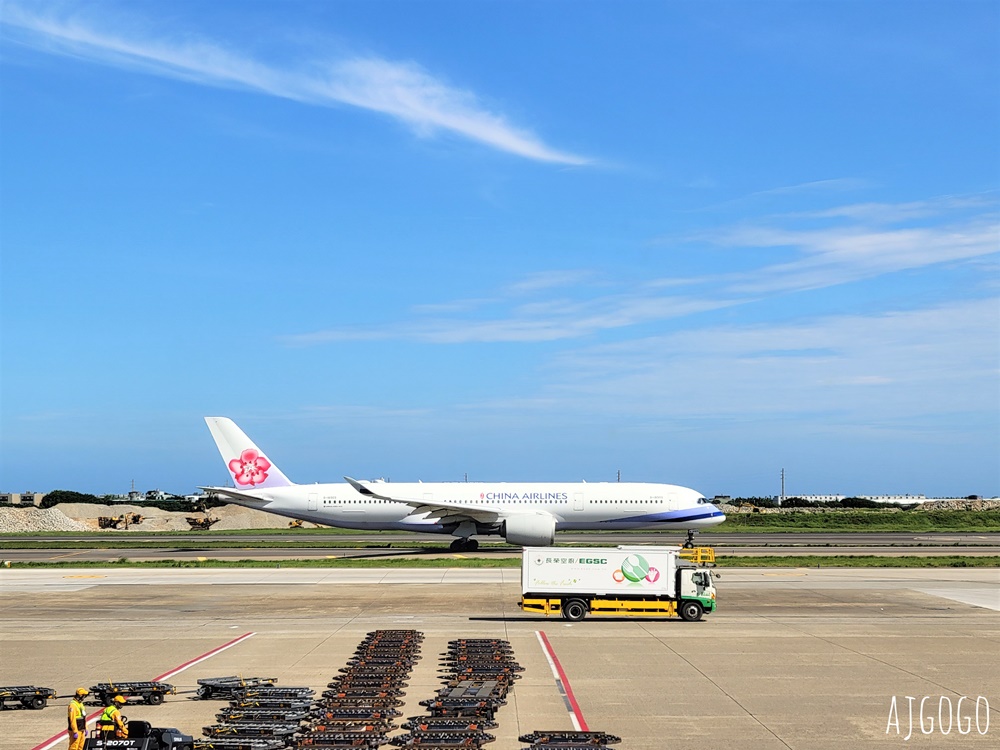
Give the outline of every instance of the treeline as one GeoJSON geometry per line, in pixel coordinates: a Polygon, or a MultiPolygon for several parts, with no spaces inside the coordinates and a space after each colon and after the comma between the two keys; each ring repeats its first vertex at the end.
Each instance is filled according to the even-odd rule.
{"type": "Polygon", "coordinates": [[[812,501],[797,497],[786,497],[780,505],[774,498],[766,497],[749,497],[747,498],[732,498],[728,504],[739,506],[745,504],[751,505],[761,508],[831,508],[866,509],[881,509],[898,508],[906,510],[914,508],[921,503],[917,501],[909,504],[903,504],[891,502],[880,502],[866,498],[850,497],[839,500],[823,501],[812,501]]]}
{"type": "Polygon", "coordinates": [[[151,507],[170,512],[189,512],[196,509],[209,509],[224,506],[225,502],[215,499],[206,499],[197,503],[180,498],[160,500],[145,500],[123,502],[119,500],[113,500],[107,497],[101,497],[90,494],[64,490],[55,490],[45,495],[40,504],[39,508],[50,508],[61,503],[84,503],[111,506],[127,504],[143,507],[151,507]]]}

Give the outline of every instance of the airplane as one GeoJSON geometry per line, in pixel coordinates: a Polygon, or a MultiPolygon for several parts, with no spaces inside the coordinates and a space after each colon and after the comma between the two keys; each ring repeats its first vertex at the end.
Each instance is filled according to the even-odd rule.
{"type": "Polygon", "coordinates": [[[236,487],[201,487],[207,492],[217,494],[236,504],[287,517],[328,526],[362,530],[408,531],[452,535],[451,551],[472,551],[479,547],[474,535],[501,536],[509,543],[521,546],[551,546],[557,530],[614,530],[647,529],[687,531],[689,547],[695,530],[724,522],[725,515],[696,490],[676,485],[652,483],[515,483],[493,482],[391,483],[380,480],[364,482],[345,476],[345,484],[294,484],[232,420],[221,416],[204,418],[236,487]]]}

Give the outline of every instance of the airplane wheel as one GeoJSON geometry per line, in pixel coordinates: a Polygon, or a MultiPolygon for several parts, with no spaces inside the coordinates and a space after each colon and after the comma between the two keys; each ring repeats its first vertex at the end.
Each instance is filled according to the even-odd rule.
{"type": "Polygon", "coordinates": [[[465,551],[470,551],[470,552],[478,550],[479,544],[477,540],[473,539],[468,539],[466,544],[465,551]]]}

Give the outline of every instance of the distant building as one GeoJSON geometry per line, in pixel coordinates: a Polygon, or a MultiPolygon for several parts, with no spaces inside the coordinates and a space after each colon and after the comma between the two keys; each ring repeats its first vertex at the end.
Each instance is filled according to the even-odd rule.
{"type": "Polygon", "coordinates": [[[0,505],[39,506],[46,493],[23,492],[25,493],[0,493],[0,505]]]}

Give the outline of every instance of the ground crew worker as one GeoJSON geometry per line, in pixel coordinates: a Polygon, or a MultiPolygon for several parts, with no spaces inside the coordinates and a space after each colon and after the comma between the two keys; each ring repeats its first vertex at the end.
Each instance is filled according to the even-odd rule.
{"type": "Polygon", "coordinates": [[[98,720],[98,728],[102,737],[106,740],[114,738],[119,738],[124,739],[128,737],[127,727],[121,714],[120,709],[126,702],[126,698],[121,695],[116,695],[110,703],[104,710],[98,720]]]}
{"type": "Polygon", "coordinates": [[[81,686],[76,691],[69,704],[68,711],[68,722],[69,750],[82,750],[86,737],[86,710],[83,704],[83,700],[90,692],[81,686]]]}

